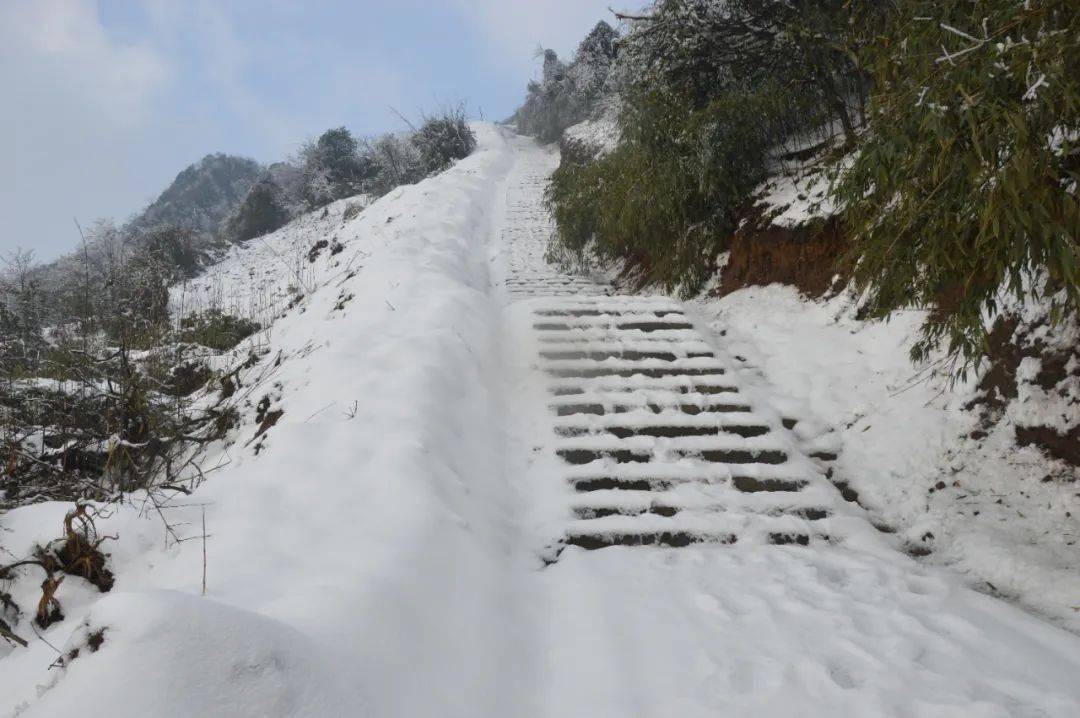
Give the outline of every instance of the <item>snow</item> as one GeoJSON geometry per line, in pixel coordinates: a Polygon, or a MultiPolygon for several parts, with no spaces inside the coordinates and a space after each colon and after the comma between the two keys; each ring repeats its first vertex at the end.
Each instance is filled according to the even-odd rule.
{"type": "MultiPolygon", "coordinates": [[[[256,431],[251,408],[244,408],[237,444],[226,451],[227,465],[166,513],[189,541],[164,549],[161,523],[137,504],[120,509],[98,527],[121,538],[106,545],[118,580],[113,592],[137,596],[150,613],[130,626],[117,601],[99,617],[108,628],[101,651],[80,656],[67,671],[48,670],[56,654],[41,640],[6,656],[0,676],[0,716],[26,703],[25,716],[74,713],[83,700],[81,672],[115,691],[109,703],[133,715],[167,715],[175,709],[156,691],[179,680],[192,692],[202,692],[204,655],[217,649],[268,660],[290,677],[205,684],[235,691],[222,706],[236,705],[268,679],[283,686],[267,698],[281,703],[252,705],[252,715],[452,715],[495,714],[499,695],[487,683],[507,671],[500,648],[514,630],[503,617],[506,528],[492,502],[497,472],[489,379],[495,368],[493,311],[486,298],[487,268],[482,249],[492,221],[491,202],[512,159],[499,130],[481,125],[481,149],[443,175],[395,192],[344,224],[332,208],[325,219],[311,215],[232,255],[205,281],[236,303],[268,295],[266,317],[284,308],[287,284],[302,279],[308,296],[252,343],[270,342],[259,368],[267,370],[264,386],[252,388],[252,404],[265,392],[285,413],[257,455],[242,446],[256,431]],[[163,588],[196,597],[201,592],[200,511],[206,505],[209,597],[174,607],[198,615],[159,636],[164,644],[137,675],[148,690],[116,693],[131,680],[128,642],[162,624],[171,610],[151,596],[163,588]],[[363,712],[352,702],[297,689],[313,669],[313,659],[346,669],[348,681],[365,699],[363,712]],[[185,634],[184,623],[210,633],[229,619],[221,604],[243,611],[251,631],[233,632],[199,649],[197,645],[169,646],[185,634]],[[308,263],[305,251],[333,225],[346,251],[308,263]],[[341,311],[334,309],[343,290],[354,296],[341,311]]],[[[59,534],[65,505],[47,504],[5,513],[3,546],[18,557],[59,534]]],[[[68,618],[41,633],[51,644],[62,646],[88,610],[94,618],[99,596],[80,579],[68,577],[57,594],[68,618]]],[[[12,595],[24,607],[35,605],[39,578],[27,570],[12,595]]],[[[33,639],[25,617],[16,628],[33,639]]]]}
{"type": "MultiPolygon", "coordinates": [[[[346,221],[342,202],[231,253],[207,276],[173,293],[174,307],[204,308],[215,303],[253,308],[269,325],[235,353],[257,353],[234,443],[208,459],[221,465],[194,493],[163,508],[185,542],[168,541],[158,514],[136,498],[99,521],[117,583],[109,595],[69,576],[57,594],[67,618],[34,636],[27,615],[13,626],[31,647],[0,649],[0,715],[477,716],[1074,716],[1080,713],[1080,638],[1011,604],[973,591],[953,570],[905,556],[871,521],[917,519],[936,535],[933,560],[993,581],[1059,622],[1077,577],[1074,548],[1022,543],[1037,522],[962,519],[943,504],[928,514],[921,508],[962,415],[925,404],[935,386],[910,383],[901,346],[916,317],[867,326],[846,318],[841,304],[808,304],[782,288],[750,290],[688,307],[694,329],[630,333],[613,343],[603,314],[575,323],[570,343],[540,341],[533,312],[559,303],[528,298],[556,276],[535,251],[550,230],[539,192],[559,157],[501,128],[480,124],[478,152],[437,177],[393,192],[346,221]],[[553,452],[580,440],[554,432],[572,423],[548,407],[591,400],[638,407],[676,400],[703,407],[737,398],[748,406],[719,422],[767,424],[770,437],[730,439],[731,446],[784,449],[792,458],[781,465],[745,464],[745,475],[806,480],[791,506],[827,506],[829,540],[806,547],[766,545],[768,531],[801,529],[807,522],[767,512],[779,498],[731,489],[731,468],[682,456],[702,442],[634,436],[611,444],[670,454],[665,464],[624,465],[624,475],[672,479],[662,496],[689,507],[685,517],[647,516],[658,528],[682,524],[747,538],[731,546],[567,548],[546,566],[559,539],[598,520],[573,517],[582,497],[570,486],[609,464],[566,465],[553,452]],[[540,350],[636,348],[658,341],[678,346],[678,366],[725,373],[644,381],[641,376],[573,379],[586,393],[552,397],[540,350]],[[841,499],[809,452],[840,447],[836,470],[858,488],[873,513],[841,499]],[[284,415],[253,451],[254,405],[265,394],[284,415]],[[699,381],[739,387],[739,394],[687,391],[699,381]],[[206,511],[207,595],[202,597],[202,512],[206,511]],[[341,242],[341,252],[307,255],[321,239],[341,242]],[[718,352],[716,361],[688,357],[704,345],[718,352]],[[530,278],[517,288],[503,283],[515,270],[530,278]],[[103,644],[92,651],[90,636],[103,628],[103,644]],[[789,415],[800,418],[794,431],[780,428],[789,415]],[[51,670],[58,653],[79,653],[51,670]]],[[[39,504],[0,514],[0,542],[15,557],[58,535],[67,504],[39,504]]],[[[1018,469],[985,457],[955,476],[968,491],[1003,491],[1018,469]]],[[[620,311],[628,299],[586,296],[606,291],[581,278],[560,301],[620,311]]],[[[27,569],[9,590],[22,607],[35,605],[41,577],[27,569]]],[[[1065,489],[1026,478],[1032,506],[1049,498],[1069,506],[1065,489]]],[[[631,510],[659,494],[608,492],[594,497],[631,510]]],[[[598,524],[616,533],[642,518],[615,514],[598,524]]],[[[638,310],[680,306],[666,298],[634,298],[638,310]]]]}
{"type": "MultiPolygon", "coordinates": [[[[1080,494],[1071,481],[1042,479],[1063,470],[1033,447],[1016,448],[1012,426],[1027,423],[1064,427],[1076,425],[1078,409],[1029,384],[1020,383],[1021,396],[1008,406],[1005,418],[981,443],[970,438],[977,419],[966,407],[974,397],[975,377],[950,389],[939,360],[913,367],[907,355],[923,317],[918,311],[899,312],[888,323],[856,321],[853,297],[843,295],[827,301],[805,301],[791,287],[775,286],[746,288],[723,298],[695,302],[697,315],[732,352],[746,358],[739,378],[755,385],[801,424],[795,428],[808,440],[828,440],[838,448],[837,476],[849,482],[878,523],[898,529],[897,542],[934,550],[928,561],[951,568],[977,589],[1009,598],[1074,631],[1080,631],[1080,494]]],[[[1036,360],[1025,360],[1019,372],[1031,374],[1036,360]]]]}
{"type": "Polygon", "coordinates": [[[620,135],[618,123],[618,108],[614,105],[609,105],[602,108],[591,118],[571,126],[563,132],[563,143],[577,144],[600,156],[610,153],[618,146],[620,135]]]}
{"type": "Polygon", "coordinates": [[[64,650],[80,649],[65,671],[56,671],[29,715],[62,715],[85,711],[86,706],[106,707],[104,714],[114,718],[142,718],[149,715],[260,717],[278,715],[315,716],[363,713],[364,703],[340,666],[334,666],[310,639],[286,624],[209,599],[171,591],[148,591],[137,593],[112,593],[95,603],[81,626],[77,626],[64,650]],[[110,660],[94,660],[86,638],[101,628],[110,660]],[[116,700],[119,682],[123,681],[123,700],[116,700]]]}
{"type": "Polygon", "coordinates": [[[820,166],[810,165],[805,167],[796,167],[772,176],[755,190],[756,204],[770,220],[773,225],[790,228],[803,224],[811,220],[826,218],[834,214],[836,210],[831,200],[828,196],[829,180],[820,166]]]}

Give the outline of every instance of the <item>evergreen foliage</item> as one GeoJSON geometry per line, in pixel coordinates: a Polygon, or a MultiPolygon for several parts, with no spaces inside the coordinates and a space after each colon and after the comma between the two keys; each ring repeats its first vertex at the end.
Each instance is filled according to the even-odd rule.
{"type": "Polygon", "coordinates": [[[846,207],[845,219],[853,231],[857,286],[868,291],[868,313],[882,318],[897,308],[913,305],[933,308],[912,355],[918,359],[943,342],[950,353],[972,362],[986,351],[985,313],[999,309],[1003,290],[1022,298],[1038,292],[1056,296],[1055,315],[1080,308],[1080,204],[1077,197],[1080,163],[1080,13],[1072,0],[951,0],[943,1],[908,0],[902,3],[882,37],[864,50],[865,62],[874,74],[878,90],[872,101],[871,128],[852,167],[836,188],[846,207]]]}
{"type": "Polygon", "coordinates": [[[232,242],[242,242],[273,231],[285,225],[291,218],[285,193],[268,172],[252,187],[234,215],[229,221],[226,233],[232,242]]]}
{"type": "Polygon", "coordinates": [[[604,261],[625,260],[628,269],[636,271],[642,284],[659,283],[669,289],[696,290],[713,273],[715,256],[723,250],[738,221],[738,211],[745,198],[764,175],[767,157],[764,125],[746,121],[746,113],[766,117],[783,95],[763,87],[760,92],[746,92],[689,114],[663,92],[645,92],[625,104],[622,117],[623,139],[614,151],[599,158],[582,162],[565,161],[555,172],[546,197],[558,225],[551,255],[585,263],[592,255],[604,261]]]}
{"type": "Polygon", "coordinates": [[[792,4],[773,0],[657,0],[644,15],[625,18],[631,23],[627,36],[619,42],[618,67],[621,142],[611,154],[583,163],[572,158],[556,172],[547,198],[558,223],[551,256],[583,260],[591,253],[605,259],[622,259],[640,273],[640,281],[694,292],[713,274],[715,257],[725,249],[755,186],[767,175],[787,141],[816,131],[835,119],[850,134],[858,120],[863,77],[847,50],[851,42],[843,4],[835,0],[809,0],[792,4]]]}

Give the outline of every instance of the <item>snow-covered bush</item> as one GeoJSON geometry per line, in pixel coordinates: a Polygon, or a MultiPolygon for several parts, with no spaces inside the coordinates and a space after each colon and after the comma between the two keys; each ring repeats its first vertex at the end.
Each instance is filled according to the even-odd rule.
{"type": "Polygon", "coordinates": [[[360,144],[345,127],[337,127],[326,131],[316,140],[305,145],[300,152],[303,163],[303,182],[302,197],[308,209],[321,207],[333,201],[363,192],[365,182],[373,177],[375,170],[371,158],[361,151],[360,144]]]}
{"type": "Polygon", "coordinates": [[[469,127],[465,115],[464,105],[444,109],[440,114],[425,117],[422,124],[410,138],[419,153],[420,163],[424,173],[429,175],[440,172],[451,166],[454,162],[470,155],[476,147],[476,136],[469,127]]]}
{"type": "MultiPolygon", "coordinates": [[[[623,260],[643,281],[694,293],[714,274],[716,257],[725,250],[741,220],[754,189],[775,167],[778,151],[791,137],[812,133],[836,120],[847,136],[853,136],[863,77],[846,51],[850,31],[843,5],[825,0],[793,5],[752,0],[657,0],[641,16],[628,17],[629,30],[619,44],[596,42],[597,30],[579,50],[575,65],[603,64],[608,47],[619,47],[613,65],[605,70],[618,95],[619,127],[617,147],[597,159],[566,154],[547,195],[558,225],[550,255],[582,259],[591,251],[606,260],[623,260]]],[[[542,91],[530,92],[530,99],[559,116],[569,105],[572,68],[559,72],[546,72],[541,90],[558,89],[544,106],[542,91]]],[[[540,138],[563,129],[550,118],[537,131],[540,138]]],[[[533,112],[527,100],[525,116],[533,112]]]]}
{"type": "Polygon", "coordinates": [[[183,257],[185,231],[169,231],[137,243],[109,223],[100,223],[91,229],[82,261],[60,286],[40,285],[29,254],[17,255],[0,279],[0,301],[0,446],[5,458],[0,471],[0,508],[40,500],[113,500],[124,492],[173,484],[198,454],[203,445],[228,427],[229,406],[220,399],[213,405],[192,394],[214,376],[204,360],[211,349],[226,350],[259,328],[251,322],[212,311],[185,321],[179,331],[170,323],[167,286],[184,276],[175,253],[183,257]]]}
{"type": "Polygon", "coordinates": [[[388,133],[371,142],[368,151],[375,167],[374,176],[368,186],[369,192],[377,196],[381,196],[402,185],[415,183],[424,177],[424,160],[416,143],[401,135],[388,133]]]}

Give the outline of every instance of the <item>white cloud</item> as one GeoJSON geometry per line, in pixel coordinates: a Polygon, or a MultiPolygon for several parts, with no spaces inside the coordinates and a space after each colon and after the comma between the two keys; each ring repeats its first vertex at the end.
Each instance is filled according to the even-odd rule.
{"type": "Polygon", "coordinates": [[[534,59],[538,47],[554,49],[563,57],[568,59],[586,33],[601,19],[615,24],[614,18],[608,7],[637,7],[645,4],[645,0],[455,0],[466,15],[472,17],[481,33],[488,41],[491,54],[520,77],[539,66],[534,59]]]}
{"type": "Polygon", "coordinates": [[[132,138],[154,124],[155,106],[170,78],[164,59],[147,45],[118,42],[108,35],[100,20],[96,3],[89,0],[3,0],[0,4],[0,83],[5,93],[4,110],[0,114],[0,214],[6,221],[0,229],[0,251],[19,245],[38,250],[39,257],[53,256],[77,242],[71,215],[87,219],[104,215],[124,215],[149,194],[132,176],[125,151],[132,138]]]}
{"type": "Polygon", "coordinates": [[[125,126],[135,125],[146,118],[155,95],[167,81],[168,75],[163,59],[148,46],[116,43],[109,38],[98,17],[97,4],[89,0],[6,0],[0,7],[0,76],[5,86],[23,95],[21,114],[30,115],[42,105],[52,110],[63,103],[83,116],[87,112],[100,113],[104,119],[125,126]]]}

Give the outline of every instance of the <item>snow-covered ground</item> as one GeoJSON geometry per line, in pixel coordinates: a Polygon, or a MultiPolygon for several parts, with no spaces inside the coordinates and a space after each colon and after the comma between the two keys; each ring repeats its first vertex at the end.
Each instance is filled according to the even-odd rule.
{"type": "MultiPolygon", "coordinates": [[[[962,555],[999,561],[998,572],[1065,599],[1078,563],[1063,548],[1056,576],[1047,551],[1017,547],[1016,522],[960,522],[943,513],[907,528],[947,440],[937,430],[960,415],[921,407],[914,397],[902,369],[904,320],[889,326],[832,322],[840,306],[803,303],[784,289],[751,290],[689,307],[696,328],[739,383],[753,411],[779,432],[782,418],[800,419],[783,444],[794,452],[839,448],[836,473],[848,478],[874,513],[824,493],[851,528],[834,542],[781,546],[753,542],[673,548],[617,546],[594,551],[567,546],[549,566],[552,548],[573,520],[565,509],[567,469],[550,455],[556,439],[527,298],[504,284],[515,272],[529,274],[528,287],[551,289],[557,280],[535,249],[549,230],[539,193],[558,156],[498,127],[478,125],[479,151],[438,177],[395,191],[354,216],[346,200],[236,251],[202,279],[173,295],[178,307],[226,302],[254,308],[273,324],[249,343],[262,358],[250,372],[236,441],[209,459],[223,466],[164,513],[188,542],[167,542],[160,518],[135,503],[102,520],[117,586],[104,596],[80,579],[68,577],[57,592],[67,618],[35,636],[26,615],[14,628],[31,646],[0,649],[0,715],[206,716],[1074,716],[1080,714],[1080,638],[1005,601],[971,590],[968,577],[908,556],[893,545],[937,531],[931,562],[946,559],[948,549],[996,536],[1001,546],[962,555]],[[256,404],[264,397],[284,415],[255,443],[256,404]],[[891,537],[870,526],[880,517],[908,531],[891,537]],[[203,596],[202,510],[206,509],[207,595],[203,596]],[[51,669],[58,652],[79,647],[79,656],[51,669]]],[[[66,505],[44,503],[0,515],[0,544],[17,558],[59,534],[66,505]]],[[[13,598],[28,611],[40,595],[38,576],[29,571],[12,588],[13,598]]],[[[968,563],[960,569],[989,578],[994,567],[968,563]]],[[[566,302],[594,292],[575,280],[566,302]]]]}
{"type": "MultiPolygon", "coordinates": [[[[969,436],[978,426],[977,415],[965,409],[977,390],[973,378],[948,389],[948,376],[938,362],[914,367],[906,355],[923,317],[916,311],[899,313],[889,323],[856,321],[850,295],[819,302],[804,301],[793,288],[775,285],[743,289],[719,300],[707,299],[694,304],[700,320],[718,334],[723,332],[725,345],[745,359],[742,374],[775,394],[788,415],[799,418],[808,436],[829,431],[840,452],[834,473],[859,493],[859,500],[883,526],[897,529],[896,544],[934,552],[922,561],[948,566],[979,590],[1013,599],[1075,632],[1080,632],[1080,496],[1074,471],[1046,457],[1034,447],[1017,448],[1009,418],[978,440],[969,436]]],[[[1054,402],[1022,395],[1009,411],[1039,412],[1052,424],[1059,420],[1054,402]]]]}
{"type": "MultiPolygon", "coordinates": [[[[284,313],[268,332],[252,341],[266,351],[252,376],[264,374],[261,386],[253,387],[225,467],[166,513],[186,538],[201,535],[201,508],[206,505],[209,595],[201,598],[201,539],[165,547],[161,521],[133,506],[119,509],[98,527],[121,538],[106,544],[118,582],[104,598],[77,578],[67,578],[57,594],[68,619],[47,629],[28,649],[0,649],[0,715],[46,716],[82,713],[113,716],[430,715],[505,715],[496,686],[513,686],[506,654],[514,649],[507,568],[512,543],[499,500],[498,427],[492,395],[498,357],[485,249],[502,180],[514,159],[500,130],[482,125],[479,150],[444,175],[392,193],[347,222],[343,218],[347,202],[303,219],[231,255],[204,280],[230,302],[247,290],[284,313]],[[48,668],[61,648],[77,644],[87,621],[92,631],[105,626],[105,643],[96,654],[84,649],[64,670],[48,668]],[[265,394],[284,414],[256,454],[248,443],[256,431],[255,406],[265,394]],[[336,237],[344,248],[334,255],[329,245],[310,263],[309,247],[336,237]]],[[[58,537],[66,505],[45,504],[12,511],[2,517],[4,549],[21,558],[38,542],[58,537]]],[[[11,593],[28,612],[37,602],[40,578],[28,571],[11,593]]],[[[27,615],[15,629],[34,640],[27,615]]],[[[196,285],[185,290],[188,303],[201,292],[196,285]]]]}

